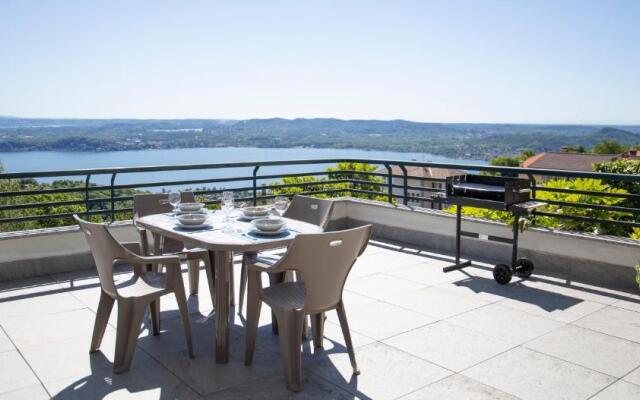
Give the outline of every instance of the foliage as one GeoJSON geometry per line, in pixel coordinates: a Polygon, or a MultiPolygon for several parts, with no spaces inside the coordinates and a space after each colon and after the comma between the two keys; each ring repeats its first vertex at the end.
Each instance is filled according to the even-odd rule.
{"type": "MultiPolygon", "coordinates": [[[[594,165],[593,170],[597,172],[612,173],[619,174],[640,175],[640,160],[630,160],[619,160],[603,163],[598,163],[594,165]]],[[[607,184],[612,187],[623,189],[632,194],[640,194],[640,182],[632,181],[615,180],[617,181],[607,181],[607,184]]]]}
{"type": "MultiPolygon", "coordinates": [[[[521,153],[515,156],[499,156],[492,158],[489,162],[490,166],[519,167],[525,160],[535,154],[532,150],[523,150],[521,153]]],[[[514,176],[514,174],[509,173],[505,174],[501,174],[495,173],[495,175],[514,176]]],[[[484,173],[489,174],[494,175],[494,173],[484,173]]]]}
{"type": "MultiPolygon", "coordinates": [[[[290,187],[273,189],[273,194],[278,195],[291,195],[306,192],[320,192],[324,191],[344,189],[345,192],[353,188],[361,190],[374,191],[380,191],[380,186],[375,184],[385,184],[384,179],[366,173],[375,172],[376,167],[372,165],[364,163],[348,163],[338,163],[336,167],[329,167],[326,169],[329,173],[326,178],[317,178],[313,176],[291,177],[286,177],[282,179],[282,184],[288,185],[291,184],[310,183],[315,182],[316,184],[303,187],[290,187]],[[339,180],[349,180],[362,181],[352,186],[350,182],[330,183],[324,182],[339,180]],[[355,173],[347,172],[349,171],[355,171],[355,173]]],[[[379,195],[352,192],[351,195],[358,198],[365,198],[373,200],[386,201],[387,197],[383,194],[379,195]]],[[[310,195],[323,198],[335,197],[335,194],[320,193],[316,194],[310,193],[310,195]]]]}
{"type": "Polygon", "coordinates": [[[593,148],[592,152],[596,154],[619,154],[625,152],[630,148],[626,145],[613,140],[604,140],[601,142],[596,144],[593,148]]]}

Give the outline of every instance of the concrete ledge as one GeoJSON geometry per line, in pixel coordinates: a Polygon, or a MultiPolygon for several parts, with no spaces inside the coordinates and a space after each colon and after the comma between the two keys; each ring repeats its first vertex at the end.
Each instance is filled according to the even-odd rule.
{"type": "MultiPolygon", "coordinates": [[[[4,233],[0,235],[0,281],[92,268],[94,264],[86,241],[82,234],[77,226],[64,227],[17,232],[4,233]]],[[[137,241],[138,237],[130,221],[122,221],[111,225],[112,232],[120,241],[137,241]]]]}

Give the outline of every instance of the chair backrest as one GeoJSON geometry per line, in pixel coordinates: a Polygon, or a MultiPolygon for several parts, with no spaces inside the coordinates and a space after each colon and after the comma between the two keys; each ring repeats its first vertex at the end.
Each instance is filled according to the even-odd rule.
{"type": "Polygon", "coordinates": [[[83,232],[88,243],[93,256],[102,289],[109,295],[115,298],[117,293],[113,277],[113,261],[117,258],[125,258],[129,255],[127,251],[112,235],[105,224],[93,223],[83,220],[76,215],[74,217],[83,232]]]}
{"type": "MultiPolygon", "coordinates": [[[[170,212],[173,210],[172,206],[168,202],[168,193],[154,193],[152,194],[138,194],[134,195],[133,208],[134,215],[137,217],[143,217],[149,215],[170,212]]],[[[181,202],[195,202],[195,197],[193,192],[181,192],[181,202]]]]}
{"type": "Polygon", "coordinates": [[[295,194],[289,206],[283,215],[285,217],[317,225],[324,229],[328,225],[333,207],[333,201],[325,199],[321,199],[295,194]]]}
{"type": "Polygon", "coordinates": [[[346,230],[313,234],[303,234],[296,236],[282,260],[283,266],[293,269],[300,274],[306,290],[305,311],[320,311],[332,308],[341,300],[344,285],[348,275],[355,261],[362,253],[366,247],[371,233],[371,224],[346,230]]]}

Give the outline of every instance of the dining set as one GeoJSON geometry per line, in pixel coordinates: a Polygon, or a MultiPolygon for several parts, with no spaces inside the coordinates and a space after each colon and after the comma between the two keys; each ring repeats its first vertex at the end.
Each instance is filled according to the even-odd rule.
{"type": "Polygon", "coordinates": [[[90,352],[98,351],[114,305],[117,301],[116,348],[113,367],[116,374],[128,371],[133,359],[139,333],[146,313],[150,315],[150,330],[155,335],[160,335],[160,298],[172,292],[176,299],[185,334],[188,356],[194,357],[186,290],[182,274],[182,263],[186,262],[189,295],[198,295],[200,267],[203,263],[214,309],[215,329],[215,359],[217,363],[229,363],[231,309],[236,305],[234,282],[234,254],[242,253],[238,307],[240,313],[246,300],[245,339],[245,365],[252,364],[262,303],[270,307],[272,315],[272,332],[278,334],[287,388],[294,391],[301,390],[301,342],[306,336],[309,319],[315,347],[323,347],[324,312],[333,310],[337,312],[354,374],[359,374],[342,296],[343,288],[348,275],[357,258],[364,252],[371,234],[371,224],[344,230],[328,230],[333,208],[332,200],[296,195],[292,197],[276,196],[270,205],[249,206],[234,203],[234,192],[222,192],[219,210],[209,210],[190,192],[176,192],[134,195],[133,222],[139,239],[134,242],[119,242],[111,233],[107,224],[88,222],[74,215],[88,243],[94,259],[101,288],[101,294],[95,320],[90,352]],[[116,266],[130,263],[133,271],[132,282],[117,287],[113,276],[116,266]],[[264,286],[263,275],[268,276],[268,285],[264,286]],[[283,249],[278,253],[265,251],[283,249]]]}

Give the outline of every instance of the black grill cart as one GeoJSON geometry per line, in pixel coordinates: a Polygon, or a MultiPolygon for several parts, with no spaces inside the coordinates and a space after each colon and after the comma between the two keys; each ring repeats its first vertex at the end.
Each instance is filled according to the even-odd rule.
{"type": "Polygon", "coordinates": [[[531,183],[529,179],[476,175],[460,175],[446,178],[446,202],[456,206],[456,264],[443,268],[443,272],[448,272],[466,267],[471,265],[471,260],[461,261],[461,236],[483,239],[512,245],[512,254],[510,266],[505,264],[496,264],[493,270],[494,279],[501,284],[509,283],[514,273],[522,277],[527,277],[531,275],[534,269],[533,263],[527,258],[518,258],[518,242],[520,219],[538,207],[545,205],[545,203],[535,201],[531,201],[531,183]],[[473,232],[463,231],[461,227],[462,223],[462,210],[464,206],[511,212],[515,218],[512,229],[512,238],[498,237],[490,235],[483,235],[473,232]]]}

